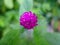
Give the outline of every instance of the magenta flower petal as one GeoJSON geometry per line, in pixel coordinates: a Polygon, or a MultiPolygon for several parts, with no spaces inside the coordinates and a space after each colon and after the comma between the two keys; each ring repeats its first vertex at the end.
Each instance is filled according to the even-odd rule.
{"type": "Polygon", "coordinates": [[[37,25],[38,19],[36,15],[37,14],[35,14],[30,11],[28,12],[24,12],[20,17],[20,26],[21,24],[24,28],[29,29],[31,29],[35,27],[37,25]]]}

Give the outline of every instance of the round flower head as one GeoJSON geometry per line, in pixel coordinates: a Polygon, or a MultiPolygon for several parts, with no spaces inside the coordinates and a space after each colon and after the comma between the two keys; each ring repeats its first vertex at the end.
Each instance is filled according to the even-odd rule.
{"type": "Polygon", "coordinates": [[[37,18],[36,14],[35,14],[30,11],[28,12],[24,12],[20,17],[20,23],[23,27],[27,29],[31,29],[35,27],[37,24],[37,20],[38,22],[37,18]]]}

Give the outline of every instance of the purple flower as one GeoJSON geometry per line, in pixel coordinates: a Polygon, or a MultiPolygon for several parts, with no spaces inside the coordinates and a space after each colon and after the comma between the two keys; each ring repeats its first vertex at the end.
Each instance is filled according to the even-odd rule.
{"type": "Polygon", "coordinates": [[[21,25],[25,28],[27,29],[31,29],[35,27],[37,24],[38,19],[37,18],[36,14],[35,14],[30,11],[28,12],[24,12],[20,17],[20,25],[21,25]]]}

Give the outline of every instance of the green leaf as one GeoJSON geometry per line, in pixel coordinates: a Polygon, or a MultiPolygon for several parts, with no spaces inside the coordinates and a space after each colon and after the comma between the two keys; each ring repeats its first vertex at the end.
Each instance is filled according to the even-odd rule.
{"type": "Polygon", "coordinates": [[[0,25],[1,27],[5,27],[6,25],[5,19],[4,18],[6,17],[0,16],[0,25]]]}
{"type": "Polygon", "coordinates": [[[42,8],[42,9],[45,13],[46,10],[50,11],[51,9],[51,7],[49,3],[43,3],[42,8]]]}
{"type": "Polygon", "coordinates": [[[13,11],[9,11],[5,13],[6,17],[6,21],[10,22],[8,23],[12,22],[17,23],[19,20],[19,16],[17,11],[11,10],[13,11]],[[10,16],[9,17],[9,15],[10,15],[10,16]]]}
{"type": "Polygon", "coordinates": [[[39,29],[39,27],[36,27],[34,30],[34,39],[35,45],[48,45],[48,42],[47,41],[42,34],[39,29]]]}
{"type": "Polygon", "coordinates": [[[58,16],[58,8],[56,7],[54,9],[53,7],[52,13],[53,11],[53,16],[58,16]]]}
{"type": "Polygon", "coordinates": [[[46,33],[47,31],[47,23],[48,25],[46,18],[44,18],[41,14],[40,17],[38,20],[38,24],[39,28],[38,28],[42,33],[46,33]]]}
{"type": "Polygon", "coordinates": [[[54,25],[53,23],[53,28],[56,29],[57,29],[58,25],[58,21],[55,20],[54,25]]]}
{"type": "Polygon", "coordinates": [[[46,40],[48,41],[50,45],[60,45],[60,33],[56,32],[52,32],[54,33],[46,33],[45,36],[46,40]]]}
{"type": "Polygon", "coordinates": [[[38,27],[37,25],[34,29],[34,40],[36,45],[48,45],[48,43],[47,41],[44,37],[44,35],[47,31],[47,23],[44,17],[42,16],[40,16],[40,19],[38,21],[38,27]]]}
{"type": "Polygon", "coordinates": [[[33,0],[20,0],[20,5],[19,14],[20,16],[23,12],[30,11],[31,11],[33,6],[33,0]]]}
{"type": "Polygon", "coordinates": [[[6,32],[6,33],[2,38],[0,41],[1,41],[0,44],[1,45],[20,45],[20,35],[19,30],[8,30],[8,32],[6,32]]]}
{"type": "Polygon", "coordinates": [[[13,4],[13,0],[4,0],[4,3],[7,8],[12,9],[14,5],[13,4]]]}

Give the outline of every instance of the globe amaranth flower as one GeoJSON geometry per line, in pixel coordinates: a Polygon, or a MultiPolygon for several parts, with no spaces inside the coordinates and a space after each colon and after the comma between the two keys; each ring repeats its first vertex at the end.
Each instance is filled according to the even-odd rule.
{"type": "Polygon", "coordinates": [[[35,27],[37,24],[38,19],[35,13],[33,13],[30,11],[28,12],[24,12],[20,17],[20,26],[21,24],[24,28],[28,29],[31,29],[35,27]]]}

